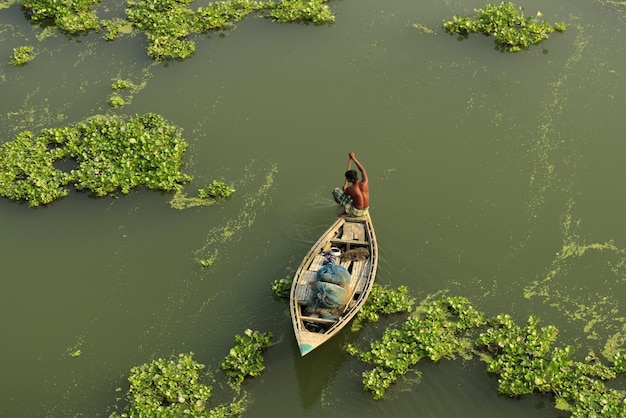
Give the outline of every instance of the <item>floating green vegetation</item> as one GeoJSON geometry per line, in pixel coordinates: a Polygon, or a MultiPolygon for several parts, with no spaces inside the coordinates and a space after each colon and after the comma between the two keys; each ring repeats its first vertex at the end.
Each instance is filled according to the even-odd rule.
{"type": "Polygon", "coordinates": [[[140,29],[144,31],[148,39],[148,54],[152,59],[169,58],[178,58],[185,59],[195,52],[195,42],[183,39],[193,32],[194,12],[187,7],[193,0],[178,1],[174,0],[144,0],[134,1],[130,0],[127,4],[126,13],[130,22],[140,29]]]}
{"type": "Polygon", "coordinates": [[[275,21],[287,23],[290,22],[310,22],[317,25],[327,24],[335,21],[335,16],[326,4],[330,0],[281,0],[279,3],[267,2],[268,8],[267,17],[275,21]]]}
{"type": "Polygon", "coordinates": [[[213,265],[215,261],[213,258],[208,258],[206,259],[200,260],[200,265],[201,263],[202,267],[209,267],[213,265]]]}
{"type": "Polygon", "coordinates": [[[352,323],[351,327],[353,331],[360,329],[362,322],[376,322],[380,319],[380,315],[390,315],[405,312],[410,312],[415,301],[409,296],[407,287],[401,286],[396,289],[392,289],[375,284],[372,289],[366,303],[358,313],[352,323]]]}
{"type": "Polygon", "coordinates": [[[575,201],[569,200],[561,222],[562,240],[561,248],[555,254],[552,262],[543,274],[524,287],[524,297],[543,299],[545,304],[551,306],[571,321],[577,322],[584,331],[588,340],[598,340],[612,334],[603,352],[613,352],[616,341],[624,341],[626,328],[624,324],[626,319],[621,311],[624,302],[618,297],[626,279],[626,249],[617,246],[613,240],[602,242],[590,242],[582,236],[582,220],[577,216],[575,201]],[[590,299],[587,289],[573,289],[563,284],[577,269],[580,264],[602,270],[602,275],[593,282],[602,284],[593,288],[594,298],[590,299]]]}
{"type": "Polygon", "coordinates": [[[124,106],[126,103],[121,95],[117,94],[118,93],[114,93],[109,96],[109,97],[107,101],[108,105],[114,108],[118,108],[124,106]]]}
{"type": "Polygon", "coordinates": [[[570,345],[564,348],[552,347],[558,333],[557,329],[552,326],[540,327],[538,318],[531,316],[524,328],[514,324],[508,315],[499,315],[489,321],[490,327],[480,335],[476,342],[477,347],[481,350],[488,365],[487,371],[498,375],[498,389],[500,393],[516,396],[533,393],[545,393],[555,396],[560,409],[571,411],[572,416],[587,417],[592,416],[623,417],[626,411],[623,401],[626,393],[606,386],[603,381],[614,379],[626,370],[626,357],[619,351],[610,360],[613,366],[605,366],[595,356],[587,357],[586,362],[575,361],[573,357],[574,349],[570,345]]]}
{"type": "Polygon", "coordinates": [[[23,8],[27,9],[29,17],[35,22],[47,24],[52,24],[65,31],[72,34],[99,29],[99,23],[93,6],[102,0],[75,0],[71,1],[49,0],[20,0],[20,3],[23,8]]]}
{"type": "Polygon", "coordinates": [[[113,90],[125,90],[136,86],[129,80],[117,79],[111,86],[113,90]]]}
{"type": "Polygon", "coordinates": [[[272,333],[263,333],[246,329],[243,336],[237,335],[235,337],[236,345],[230,349],[229,354],[221,364],[222,369],[238,384],[241,384],[248,375],[254,377],[260,375],[265,368],[262,355],[263,351],[272,345],[272,333]]]}
{"type": "Polygon", "coordinates": [[[352,344],[347,346],[348,353],[358,357],[367,364],[372,364],[374,368],[364,372],[363,377],[364,388],[372,392],[375,399],[381,399],[388,388],[399,378],[407,374],[413,366],[424,357],[436,362],[444,358],[452,359],[468,351],[468,343],[464,337],[465,331],[485,323],[484,315],[471,307],[466,299],[462,298],[443,297],[433,301],[421,304],[418,308],[400,328],[391,328],[387,329],[380,340],[372,342],[369,351],[362,351],[352,344]],[[450,319],[458,314],[458,320],[450,319]]]}
{"type": "Polygon", "coordinates": [[[292,281],[284,278],[280,279],[277,279],[272,282],[271,287],[272,293],[275,297],[280,298],[289,298],[292,281]]]}
{"type": "MultiPolygon", "coordinates": [[[[506,51],[517,52],[548,39],[550,33],[556,31],[561,32],[565,30],[565,23],[559,23],[552,25],[544,21],[539,21],[537,17],[524,17],[522,8],[517,9],[513,3],[503,2],[498,5],[488,4],[482,9],[477,9],[475,17],[464,17],[454,16],[452,21],[445,21],[443,26],[450,34],[458,34],[465,38],[470,33],[482,33],[495,36],[496,44],[506,51]]],[[[538,17],[542,14],[538,13],[538,17]]]]}
{"type": "Polygon", "coordinates": [[[130,33],[132,30],[132,25],[127,21],[123,19],[119,18],[115,18],[108,20],[101,20],[100,23],[101,25],[106,31],[104,38],[107,41],[111,41],[116,40],[120,33],[130,33]]]}
{"type": "MultiPolygon", "coordinates": [[[[180,210],[201,206],[209,206],[218,202],[218,201],[230,198],[236,190],[222,181],[214,180],[211,184],[199,189],[197,197],[189,197],[181,190],[177,190],[169,203],[172,208],[180,210]]],[[[206,259],[200,262],[205,267],[210,265],[206,265],[206,259]]]]}
{"type": "MultiPolygon", "coordinates": [[[[177,190],[174,194],[169,202],[170,206],[174,209],[182,210],[202,206],[209,206],[217,203],[218,199],[208,199],[197,197],[189,197],[186,193],[181,190],[177,190]]],[[[204,265],[205,263],[201,263],[204,265]]]]}
{"type": "Polygon", "coordinates": [[[77,125],[79,136],[68,142],[67,147],[78,164],[78,168],[72,172],[75,187],[79,190],[89,189],[98,196],[113,195],[118,190],[127,195],[133,187],[143,186],[151,190],[171,191],[179,189],[181,184],[191,180],[191,176],[181,173],[182,159],[188,144],[182,139],[180,129],[167,123],[163,117],[155,114],[137,115],[128,121],[118,117],[93,118],[77,125]]]}
{"type": "Polygon", "coordinates": [[[0,195],[15,200],[27,200],[32,207],[50,203],[69,194],[66,185],[72,184],[77,190],[89,190],[97,196],[115,196],[118,191],[127,195],[134,187],[143,186],[151,190],[170,191],[180,190],[182,184],[191,180],[191,176],[181,173],[183,155],[187,145],[181,136],[178,128],[167,123],[161,116],[154,114],[143,114],[128,119],[116,116],[104,117],[94,117],[68,127],[43,130],[37,137],[28,131],[18,134],[15,140],[0,145],[0,195]],[[75,160],[76,168],[67,173],[56,168],[53,163],[66,159],[75,160]]]}
{"type": "Polygon", "coordinates": [[[148,55],[154,59],[186,59],[195,52],[195,43],[187,38],[194,33],[205,33],[212,30],[219,30],[227,28],[254,12],[265,12],[264,17],[281,22],[311,22],[315,24],[330,23],[334,21],[334,16],[329,8],[324,4],[329,0],[283,0],[279,2],[269,1],[235,0],[209,3],[207,7],[201,7],[195,12],[188,7],[195,0],[129,0],[126,11],[129,22],[145,32],[149,42],[148,55]]]}
{"type": "Polygon", "coordinates": [[[252,13],[257,12],[263,17],[280,22],[295,22],[312,23],[317,25],[333,23],[336,18],[326,3],[330,0],[286,0],[276,1],[234,0],[211,2],[205,7],[200,7],[195,11],[189,7],[196,0],[128,0],[126,6],[126,19],[117,18],[98,20],[93,6],[101,0],[79,0],[71,1],[49,0],[20,0],[20,4],[28,11],[28,15],[33,21],[53,25],[72,34],[105,28],[104,40],[111,41],[116,40],[120,33],[131,33],[133,26],[144,32],[148,39],[148,55],[154,60],[171,59],[186,59],[195,52],[195,42],[188,38],[192,35],[229,28],[252,13]]]}
{"type": "Polygon", "coordinates": [[[412,26],[416,29],[426,34],[431,34],[431,35],[435,34],[435,30],[431,29],[424,25],[420,24],[413,24],[412,26]]]}
{"type": "MultiPolygon", "coordinates": [[[[217,227],[210,231],[203,246],[195,252],[197,260],[202,264],[202,260],[219,260],[223,251],[228,243],[236,242],[241,239],[242,231],[253,226],[258,212],[264,208],[270,198],[269,191],[273,185],[274,177],[278,169],[274,164],[268,170],[262,179],[262,183],[256,191],[243,196],[243,206],[226,225],[217,227]]],[[[256,175],[248,165],[243,171],[245,175],[237,183],[249,186],[255,181],[256,175]]],[[[215,202],[216,200],[209,199],[207,202],[215,202]]]]}
{"type": "Polygon", "coordinates": [[[126,12],[130,22],[145,32],[148,39],[148,55],[154,59],[186,59],[195,52],[195,43],[187,37],[194,33],[204,33],[212,30],[226,28],[241,20],[254,11],[261,10],[267,7],[265,3],[256,1],[244,0],[236,0],[211,3],[206,7],[200,7],[196,13],[188,7],[195,0],[128,0],[126,12]]]}
{"type": "Polygon", "coordinates": [[[212,183],[199,190],[199,198],[204,199],[210,198],[215,199],[226,199],[230,198],[234,194],[235,190],[232,186],[228,185],[221,181],[217,180],[213,180],[212,183]]]}
{"type": "Polygon", "coordinates": [[[118,108],[130,103],[134,94],[142,88],[145,87],[145,82],[138,86],[134,84],[131,80],[116,79],[111,87],[113,92],[108,99],[108,104],[114,108],[118,108]],[[123,94],[127,97],[123,97],[122,93],[123,94]]]}
{"type": "Polygon", "coordinates": [[[268,2],[245,0],[230,0],[232,1],[212,2],[205,7],[198,8],[195,18],[195,27],[198,32],[206,32],[212,30],[232,27],[235,23],[244,19],[251,13],[256,11],[260,11],[270,6],[268,2]]]}
{"type": "Polygon", "coordinates": [[[606,417],[623,417],[626,413],[626,407],[623,402],[626,392],[606,386],[604,382],[615,378],[626,371],[626,356],[622,350],[612,350],[611,366],[603,365],[594,354],[581,361],[573,359],[574,350],[571,346],[563,347],[553,347],[559,331],[553,326],[540,327],[538,318],[531,316],[525,326],[521,327],[514,323],[508,314],[486,319],[484,313],[477,310],[465,298],[443,296],[436,299],[423,301],[401,326],[388,328],[380,339],[371,342],[369,350],[362,350],[352,343],[346,347],[348,353],[375,367],[363,373],[364,388],[372,393],[375,399],[381,399],[391,385],[411,371],[413,366],[423,359],[428,359],[434,362],[459,356],[469,359],[476,357],[487,363],[487,372],[498,375],[498,392],[514,397],[532,393],[553,395],[556,408],[569,411],[573,417],[601,416],[606,417]]]}
{"type": "MultiPolygon", "coordinates": [[[[201,373],[205,366],[195,361],[192,353],[182,353],[173,359],[160,358],[149,363],[133,367],[128,378],[130,387],[126,395],[129,406],[127,411],[120,414],[113,413],[110,418],[147,417],[219,417],[240,416],[246,410],[245,395],[228,403],[209,408],[212,387],[205,383],[210,377],[201,373]]],[[[243,336],[235,335],[236,344],[222,362],[221,367],[231,378],[228,384],[239,394],[241,385],[246,377],[260,375],[264,369],[262,352],[272,345],[272,334],[246,329],[243,336]]]]}
{"type": "Polygon", "coordinates": [[[3,9],[11,7],[14,3],[18,3],[17,2],[16,0],[1,0],[0,3],[0,10],[3,9]]]}
{"type": "Polygon", "coordinates": [[[236,400],[229,404],[209,408],[212,387],[202,382],[209,379],[200,372],[206,367],[193,359],[193,353],[180,353],[177,358],[168,360],[163,358],[138,366],[133,367],[128,378],[130,385],[127,395],[129,407],[127,412],[111,414],[110,418],[131,417],[214,417],[239,416],[245,409],[242,399],[236,400]]]}
{"type": "Polygon", "coordinates": [[[15,66],[22,66],[34,59],[35,55],[34,54],[34,48],[31,46],[23,46],[19,47],[13,48],[13,56],[10,63],[15,66]]]}

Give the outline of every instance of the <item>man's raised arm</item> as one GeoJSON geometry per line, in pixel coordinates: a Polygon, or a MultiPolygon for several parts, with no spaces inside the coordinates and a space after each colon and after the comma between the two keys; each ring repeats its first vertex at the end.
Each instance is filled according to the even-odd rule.
{"type": "Polygon", "coordinates": [[[361,173],[362,179],[363,182],[367,182],[367,176],[366,171],[364,167],[357,159],[354,153],[355,152],[350,152],[349,155],[350,159],[355,162],[355,163],[357,167],[361,173]]]}

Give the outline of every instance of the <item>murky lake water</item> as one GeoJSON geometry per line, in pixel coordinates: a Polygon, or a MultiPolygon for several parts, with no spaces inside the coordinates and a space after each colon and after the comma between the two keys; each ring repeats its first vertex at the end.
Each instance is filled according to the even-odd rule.
{"type": "Polygon", "coordinates": [[[118,199],[94,199],[76,192],[49,207],[36,209],[0,199],[1,256],[0,331],[2,335],[0,416],[109,416],[131,367],[170,354],[193,351],[196,359],[215,371],[238,335],[248,328],[272,332],[278,344],[266,352],[265,374],[245,384],[252,404],[246,416],[559,417],[550,400],[531,396],[518,401],[497,395],[495,378],[486,373],[484,363],[458,360],[419,364],[421,383],[399,383],[379,402],[361,389],[362,364],[346,355],[340,347],[348,341],[364,341],[376,332],[376,326],[356,334],[347,331],[303,359],[299,356],[285,302],[271,297],[270,282],[290,275],[307,250],[333,220],[335,209],[329,191],[341,183],[348,152],[354,150],[371,178],[372,214],[381,253],[378,282],[392,286],[407,285],[418,300],[439,290],[466,297],[488,314],[509,313],[521,324],[531,313],[560,328],[559,345],[573,344],[581,357],[590,350],[600,353],[611,343],[624,344],[626,239],[623,116],[625,101],[624,7],[592,1],[520,2],[529,16],[539,10],[549,22],[566,22],[568,30],[521,54],[497,53],[491,38],[475,35],[460,42],[444,33],[440,22],[455,14],[468,15],[483,2],[346,1],[329,3],[338,18],[333,26],[283,25],[248,17],[224,36],[196,36],[196,54],[188,61],[154,65],[146,56],[143,34],[106,43],[96,34],[75,38],[58,35],[37,40],[42,31],[26,21],[16,5],[0,10],[0,141],[11,141],[17,132],[66,125],[100,113],[132,114],[156,112],[182,128],[189,145],[186,170],[196,178],[186,189],[191,193],[213,179],[223,179],[238,189],[230,202],[182,211],[170,209],[168,196],[142,190],[118,199]],[[115,111],[106,104],[116,77],[146,84],[115,111]],[[22,69],[8,65],[11,48],[33,44],[39,55],[22,69]],[[217,255],[215,266],[203,270],[196,260],[217,255]],[[429,26],[436,34],[421,33],[412,24],[429,26]],[[82,354],[74,359],[67,354],[78,348],[82,354]]]}

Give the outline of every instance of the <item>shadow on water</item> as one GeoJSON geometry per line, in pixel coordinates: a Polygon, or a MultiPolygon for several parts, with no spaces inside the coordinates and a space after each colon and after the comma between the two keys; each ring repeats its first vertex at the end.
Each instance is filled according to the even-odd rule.
{"type": "Polygon", "coordinates": [[[342,335],[337,336],[303,357],[300,356],[297,345],[294,340],[292,344],[294,351],[294,365],[298,379],[300,396],[303,408],[307,410],[318,404],[323,394],[333,382],[342,365],[350,358],[343,351],[340,343],[342,335]]]}

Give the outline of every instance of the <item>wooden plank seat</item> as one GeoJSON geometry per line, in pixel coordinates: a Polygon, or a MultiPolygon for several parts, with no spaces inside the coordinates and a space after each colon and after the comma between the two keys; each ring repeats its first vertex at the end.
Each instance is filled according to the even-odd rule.
{"type": "Polygon", "coordinates": [[[298,284],[296,290],[296,298],[299,304],[303,305],[307,305],[310,300],[311,300],[313,296],[313,292],[312,287],[308,284],[298,284]]]}
{"type": "Polygon", "coordinates": [[[367,241],[363,240],[357,240],[337,239],[332,239],[330,244],[336,245],[340,245],[342,244],[350,246],[350,247],[355,246],[367,246],[371,245],[367,241]]]}
{"type": "Polygon", "coordinates": [[[341,239],[346,240],[365,241],[365,227],[363,223],[346,222],[343,227],[341,239]]]}
{"type": "Polygon", "coordinates": [[[333,324],[338,321],[331,319],[327,319],[318,317],[302,316],[301,317],[302,321],[322,323],[333,324]]]}
{"type": "Polygon", "coordinates": [[[351,279],[349,285],[351,289],[352,289],[354,293],[359,293],[362,291],[365,281],[363,277],[363,271],[367,264],[367,260],[356,260],[352,262],[352,266],[351,279]]]}
{"type": "Polygon", "coordinates": [[[370,266],[368,260],[360,260],[359,263],[358,267],[359,271],[359,275],[362,279],[358,282],[358,287],[355,288],[355,294],[359,294],[363,292],[367,284],[366,275],[367,277],[368,270],[370,266]]]}
{"type": "Polygon", "coordinates": [[[299,302],[297,303],[306,305],[313,297],[313,290],[311,285],[317,280],[317,276],[316,271],[310,271],[310,270],[303,273],[302,280],[297,286],[296,289],[296,300],[299,302]]]}
{"type": "Polygon", "coordinates": [[[317,272],[318,270],[322,268],[325,258],[322,254],[315,256],[308,268],[308,270],[317,272]]]}

